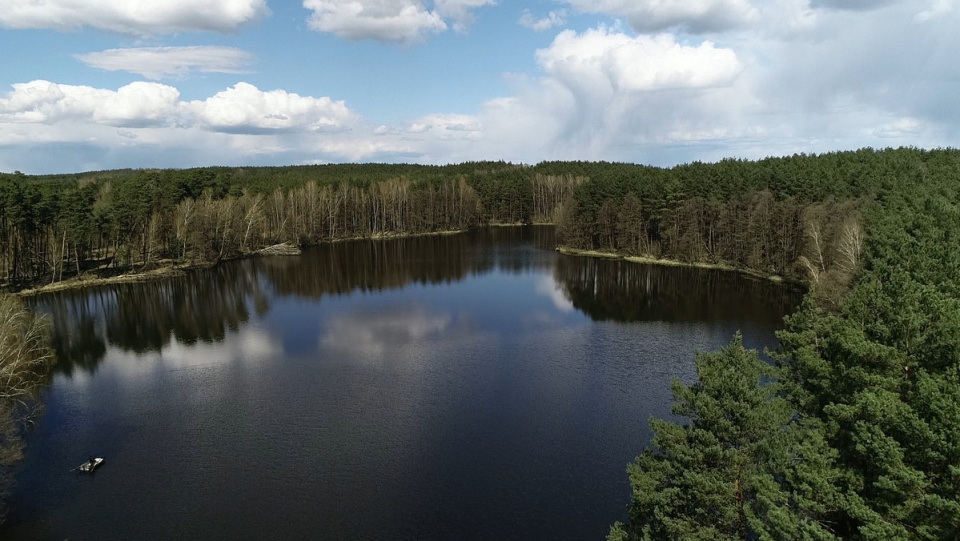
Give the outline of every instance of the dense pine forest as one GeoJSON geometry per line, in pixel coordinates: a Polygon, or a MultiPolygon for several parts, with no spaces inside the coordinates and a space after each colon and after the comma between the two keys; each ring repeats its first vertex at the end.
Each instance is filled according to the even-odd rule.
{"type": "MultiPolygon", "coordinates": [[[[818,297],[817,260],[810,274],[811,294],[780,335],[775,367],[762,362],[756,352],[745,350],[737,337],[724,351],[699,356],[696,363],[699,381],[690,387],[674,384],[675,411],[689,419],[683,426],[653,419],[654,444],[628,468],[633,491],[628,523],[615,525],[609,539],[960,539],[960,257],[956,248],[960,235],[960,152],[901,150],[832,155],[801,160],[831,180],[829,195],[841,209],[844,202],[865,198],[870,204],[860,205],[859,257],[848,259],[843,225],[837,249],[847,288],[818,297]]],[[[817,245],[815,229],[807,228],[807,267],[811,244],[817,245]]],[[[837,215],[831,222],[844,224],[848,217],[837,215]]]]}
{"type": "Polygon", "coordinates": [[[905,148],[688,164],[666,169],[617,163],[549,162],[529,166],[486,161],[447,166],[367,165],[112,171],[54,176],[0,175],[0,287],[14,289],[86,275],[108,275],[173,265],[203,265],[247,254],[280,242],[308,245],[338,239],[431,233],[499,223],[555,223],[564,247],[694,263],[710,263],[805,282],[810,289],[802,308],[787,321],[772,365],[744,347],[737,336],[725,350],[698,356],[696,385],[675,384],[676,412],[687,420],[679,424],[653,419],[654,442],[628,469],[633,491],[627,523],[614,525],[609,539],[960,539],[960,301],[960,151],[905,148]]]}

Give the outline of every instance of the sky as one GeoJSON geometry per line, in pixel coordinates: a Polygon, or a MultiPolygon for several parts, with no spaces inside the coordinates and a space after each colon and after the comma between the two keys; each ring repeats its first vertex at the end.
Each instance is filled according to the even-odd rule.
{"type": "Polygon", "coordinates": [[[546,160],[606,160],[668,166],[680,163],[901,146],[956,147],[960,124],[960,0],[4,0],[0,15],[0,171],[41,174],[129,168],[388,162],[442,164],[491,159],[533,164],[546,160]]]}

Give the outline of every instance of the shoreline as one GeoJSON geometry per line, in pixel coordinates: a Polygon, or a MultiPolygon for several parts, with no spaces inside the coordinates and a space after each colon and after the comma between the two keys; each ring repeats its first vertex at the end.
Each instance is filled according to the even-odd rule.
{"type": "Polygon", "coordinates": [[[112,284],[144,282],[163,278],[184,276],[189,270],[205,268],[201,264],[191,266],[165,266],[147,271],[131,271],[114,276],[102,277],[92,276],[88,274],[74,277],[60,281],[32,287],[18,291],[7,293],[19,297],[29,297],[46,293],[112,284]]]}
{"type": "Polygon", "coordinates": [[[556,250],[559,254],[580,257],[592,257],[604,259],[622,260],[634,263],[676,267],[696,268],[734,272],[755,278],[781,284],[806,287],[805,283],[799,280],[789,279],[779,275],[762,273],[754,270],[737,267],[720,263],[688,262],[678,260],[658,258],[650,256],[630,256],[614,252],[594,250],[583,250],[557,245],[556,250]]]}
{"type": "MultiPolygon", "coordinates": [[[[122,283],[133,283],[150,281],[164,278],[185,276],[190,271],[211,268],[221,263],[257,257],[283,257],[300,255],[302,248],[292,243],[287,242],[265,247],[255,251],[210,263],[186,264],[166,264],[147,271],[128,271],[112,276],[99,277],[92,271],[57,282],[34,285],[17,291],[6,289],[0,289],[0,294],[8,294],[23,298],[47,293],[122,283]]],[[[445,230],[431,232],[406,234],[400,233],[380,233],[369,236],[331,239],[309,246],[319,246],[326,243],[334,243],[364,240],[388,240],[423,236],[460,234],[470,230],[445,230]]]]}
{"type": "MultiPolygon", "coordinates": [[[[5,291],[17,297],[28,297],[46,293],[121,283],[135,283],[165,278],[185,276],[188,272],[212,267],[224,262],[257,257],[299,255],[303,249],[290,243],[281,243],[276,245],[265,247],[256,251],[211,263],[189,265],[185,264],[176,264],[166,265],[146,271],[129,271],[114,276],[98,277],[87,273],[60,281],[26,288],[19,291],[5,291]]],[[[779,275],[770,275],[751,270],[718,263],[690,262],[646,256],[630,256],[614,252],[576,249],[564,246],[556,246],[556,252],[564,255],[628,261],[634,263],[676,267],[696,268],[734,272],[774,283],[806,287],[805,282],[785,278],[779,275]]],[[[397,233],[379,233],[373,236],[341,238],[323,241],[312,246],[362,240],[387,240],[425,236],[461,234],[470,230],[445,230],[431,232],[407,234],[397,233]]],[[[554,224],[516,224],[494,223],[483,227],[515,227],[527,225],[552,226],[554,224]]]]}

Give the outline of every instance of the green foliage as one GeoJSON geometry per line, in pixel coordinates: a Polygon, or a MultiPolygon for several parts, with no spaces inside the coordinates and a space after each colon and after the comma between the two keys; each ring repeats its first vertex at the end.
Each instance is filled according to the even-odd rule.
{"type": "Polygon", "coordinates": [[[954,217],[958,200],[952,187],[931,183],[921,189],[911,185],[899,193],[887,193],[887,212],[871,212],[869,226],[873,231],[868,248],[867,270],[831,314],[810,306],[789,320],[787,331],[781,334],[782,362],[789,375],[790,396],[800,413],[823,420],[823,437],[837,453],[841,476],[835,486],[845,492],[842,504],[830,518],[846,537],[862,539],[955,539],[960,533],[960,493],[957,488],[960,448],[957,444],[960,389],[957,373],[960,363],[960,303],[955,260],[945,239],[955,238],[959,226],[954,217]],[[938,216],[928,215],[932,208],[938,216]]]}
{"type": "MultiPolygon", "coordinates": [[[[803,205],[799,222],[806,228],[801,261],[814,289],[778,336],[776,387],[750,376],[742,386],[733,374],[704,368],[698,359],[699,384],[678,390],[679,412],[690,418],[687,426],[653,420],[656,451],[647,450],[630,469],[634,490],[629,523],[612,527],[610,539],[748,538],[763,539],[960,539],[960,253],[955,249],[960,236],[960,154],[956,150],[907,150],[865,151],[760,161],[749,175],[752,164],[722,162],[729,181],[747,191],[759,180],[770,193],[735,203],[764,223],[762,208],[793,200],[803,205]],[[752,453],[746,467],[724,457],[719,433],[729,435],[729,424],[747,426],[752,417],[768,423],[766,431],[743,431],[752,453]],[[744,486],[742,512],[730,492],[731,478],[744,486]],[[763,416],[749,412],[758,402],[743,397],[761,397],[769,403],[763,416]],[[738,531],[732,525],[739,520],[748,526],[738,531]],[[718,416],[727,407],[738,414],[718,416]]],[[[686,206],[683,215],[704,214],[695,197],[712,197],[707,189],[679,204],[664,200],[659,217],[661,229],[671,211],[686,206]]],[[[753,241],[743,261],[767,261],[768,241],[753,241]]],[[[675,225],[660,236],[674,246],[689,235],[675,225]]],[[[733,366],[749,367],[728,348],[718,354],[733,366]]],[[[684,167],[685,175],[705,173],[700,164],[684,167]]]]}
{"type": "Polygon", "coordinates": [[[829,488],[830,455],[813,427],[795,421],[790,403],[777,395],[778,385],[770,380],[773,368],[760,360],[756,352],[744,348],[738,334],[730,345],[718,352],[698,355],[696,362],[698,382],[690,387],[674,382],[675,413],[689,419],[684,426],[657,419],[650,420],[654,431],[653,448],[644,452],[628,469],[633,490],[628,526],[615,526],[610,534],[626,539],[746,539],[750,536],[765,539],[803,538],[832,539],[832,534],[816,520],[817,511],[825,507],[820,489],[829,488]]]}

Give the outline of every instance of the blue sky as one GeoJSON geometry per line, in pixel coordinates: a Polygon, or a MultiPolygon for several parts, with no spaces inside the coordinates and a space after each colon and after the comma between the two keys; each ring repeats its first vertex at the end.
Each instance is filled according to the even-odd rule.
{"type": "Polygon", "coordinates": [[[5,0],[0,15],[0,172],[52,173],[130,167],[187,167],[211,165],[277,165],[341,162],[455,163],[474,159],[534,163],[544,160],[609,160],[666,165],[687,162],[905,145],[932,147],[957,146],[960,67],[954,57],[960,45],[960,8],[955,0],[526,0],[43,0],[5,0]]]}

